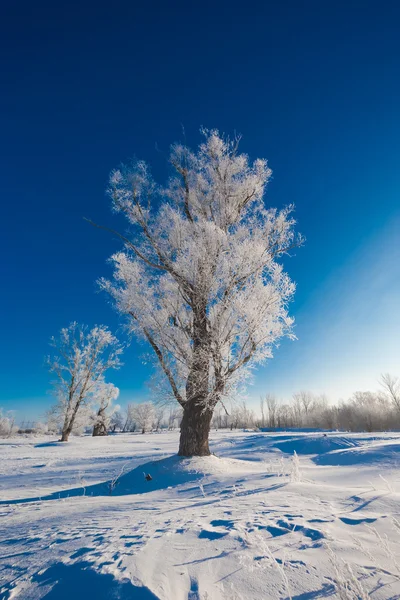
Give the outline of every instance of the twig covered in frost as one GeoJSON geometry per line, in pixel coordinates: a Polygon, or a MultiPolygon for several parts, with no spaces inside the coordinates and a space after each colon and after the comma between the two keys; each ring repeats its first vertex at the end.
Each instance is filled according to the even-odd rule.
{"type": "MultiPolygon", "coordinates": [[[[251,533],[244,527],[240,525],[236,527],[241,534],[242,542],[247,548],[252,547],[265,558],[268,560],[268,565],[277,570],[281,577],[284,584],[285,590],[288,600],[292,600],[292,597],[289,580],[285,571],[285,562],[283,559],[281,562],[276,559],[268,545],[261,535],[256,533],[251,533]]],[[[255,564],[253,557],[243,556],[240,562],[252,570],[254,569],[256,564],[258,568],[262,568],[263,564],[262,560],[258,560],[255,564]]]]}
{"type": "MultiPolygon", "coordinates": [[[[378,542],[379,547],[383,550],[385,554],[392,562],[397,572],[397,577],[400,577],[400,564],[397,558],[389,544],[389,540],[387,535],[385,533],[382,537],[379,533],[376,528],[368,525],[366,525],[367,529],[375,536],[378,542]]],[[[394,526],[397,528],[397,522],[393,521],[394,526]]]]}
{"type": "Polygon", "coordinates": [[[386,486],[388,491],[391,493],[395,492],[389,481],[386,479],[380,474],[379,473],[380,480],[381,478],[384,482],[386,486]]]}
{"type": "Polygon", "coordinates": [[[330,546],[327,546],[327,550],[334,573],[333,582],[335,586],[338,597],[342,600],[369,600],[369,594],[364,589],[362,585],[354,573],[350,565],[342,559],[339,559],[330,546]]]}
{"type": "Polygon", "coordinates": [[[376,563],[376,557],[373,556],[367,546],[364,545],[358,537],[352,536],[352,538],[356,546],[360,551],[363,554],[375,565],[376,563]]]}
{"type": "Polygon", "coordinates": [[[112,495],[113,492],[118,482],[118,481],[123,474],[128,463],[124,463],[122,467],[119,472],[118,471],[110,481],[108,485],[109,490],[109,494],[112,495]]]}
{"type": "Polygon", "coordinates": [[[394,517],[392,517],[392,520],[394,527],[400,531],[400,521],[399,521],[394,517]]]}
{"type": "Polygon", "coordinates": [[[280,477],[286,475],[285,462],[283,457],[282,455],[278,463],[277,476],[280,477]]]}
{"type": "Polygon", "coordinates": [[[359,539],[354,536],[351,536],[354,542],[357,549],[370,560],[373,566],[371,567],[364,567],[370,569],[372,568],[374,571],[378,571],[391,576],[398,579],[400,576],[387,568],[381,567],[377,562],[377,557],[372,555],[370,551],[359,539]]]}
{"type": "Polygon", "coordinates": [[[290,478],[292,482],[300,482],[301,480],[300,463],[299,458],[295,450],[292,457],[291,469],[290,474],[290,478]]]}
{"type": "Polygon", "coordinates": [[[263,541],[263,549],[266,555],[270,560],[272,564],[278,571],[283,581],[288,600],[292,600],[291,591],[289,581],[285,571],[285,562],[284,560],[280,563],[274,556],[271,550],[267,544],[263,541]]]}

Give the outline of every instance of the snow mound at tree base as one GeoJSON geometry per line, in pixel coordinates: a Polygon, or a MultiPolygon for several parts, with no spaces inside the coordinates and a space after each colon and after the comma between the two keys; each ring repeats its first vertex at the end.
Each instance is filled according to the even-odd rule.
{"type": "MultiPolygon", "coordinates": [[[[184,458],[175,455],[164,459],[148,462],[121,476],[116,484],[112,495],[141,494],[163,489],[175,488],[187,484],[197,483],[197,491],[202,481],[211,479],[223,479],[232,474],[237,475],[249,473],[249,466],[247,462],[233,459],[219,458],[215,456],[184,458]],[[151,479],[145,477],[150,474],[151,479]]],[[[257,472],[266,470],[262,465],[255,464],[253,470],[257,472]]],[[[102,485],[109,489],[110,481],[102,485]]],[[[92,490],[88,489],[89,495],[92,490]]],[[[181,491],[185,490],[184,486],[181,491]]]]}

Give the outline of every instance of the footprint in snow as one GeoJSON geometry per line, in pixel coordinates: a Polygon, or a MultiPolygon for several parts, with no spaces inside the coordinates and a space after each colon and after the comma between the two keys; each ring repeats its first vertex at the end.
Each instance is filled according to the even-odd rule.
{"type": "Polygon", "coordinates": [[[214,527],[225,527],[228,529],[232,529],[234,526],[234,521],[231,520],[217,519],[210,522],[210,525],[214,527]]]}
{"type": "Polygon", "coordinates": [[[309,528],[299,525],[295,523],[289,523],[283,520],[277,521],[277,525],[290,531],[298,531],[307,537],[314,541],[322,539],[325,537],[323,533],[317,529],[309,528]]]}
{"type": "Polygon", "coordinates": [[[219,539],[228,535],[228,532],[224,532],[212,531],[204,529],[199,533],[198,538],[201,539],[207,539],[211,541],[218,539],[219,539]]]}
{"type": "Polygon", "coordinates": [[[265,530],[269,533],[270,533],[272,537],[277,537],[288,534],[289,532],[288,528],[283,528],[274,526],[266,525],[256,525],[257,529],[261,530],[265,530]]]}
{"type": "Polygon", "coordinates": [[[278,520],[275,525],[266,525],[256,524],[256,528],[260,530],[264,530],[268,531],[273,538],[281,536],[286,535],[291,532],[299,532],[314,541],[322,540],[326,536],[320,531],[315,529],[304,527],[304,526],[282,520],[278,520]]]}

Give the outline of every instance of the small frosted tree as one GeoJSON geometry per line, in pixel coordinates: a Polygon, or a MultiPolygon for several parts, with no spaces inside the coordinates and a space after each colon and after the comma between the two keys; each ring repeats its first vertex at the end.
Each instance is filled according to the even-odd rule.
{"type": "Polygon", "coordinates": [[[128,238],[114,231],[125,242],[125,249],[113,256],[114,280],[100,283],[112,295],[119,311],[129,317],[132,332],[148,341],[177,401],[183,409],[179,454],[185,456],[210,454],[208,439],[213,410],[224,396],[233,395],[238,385],[247,379],[252,367],[272,357],[274,347],[282,336],[292,336],[292,319],[288,316],[287,307],[296,288],[278,262],[279,258],[301,243],[301,237],[295,234],[291,206],[280,211],[264,206],[264,192],[271,173],[265,160],[257,160],[251,164],[247,156],[238,152],[238,140],[225,139],[215,131],[206,131],[204,141],[196,153],[181,145],[172,146],[170,160],[174,173],[163,189],[155,184],[146,165],[141,162],[115,170],[110,178],[110,192],[114,210],[124,214],[132,228],[128,238]]]}
{"type": "Polygon", "coordinates": [[[143,434],[150,429],[151,429],[156,415],[155,406],[150,402],[144,402],[134,406],[134,417],[136,422],[142,431],[143,434]]]}
{"type": "Polygon", "coordinates": [[[68,442],[69,436],[76,425],[80,415],[85,413],[96,396],[100,384],[106,371],[120,366],[120,356],[122,352],[122,346],[114,335],[104,326],[96,326],[91,330],[74,322],[61,330],[59,338],[52,338],[51,342],[55,355],[48,358],[49,370],[57,376],[55,383],[55,390],[58,401],[55,413],[59,414],[62,420],[62,430],[61,441],[68,442]]]}
{"type": "Polygon", "coordinates": [[[2,409],[0,407],[0,437],[9,437],[13,433],[15,420],[13,416],[12,417],[10,412],[8,416],[3,413],[2,409]]]}
{"type": "Polygon", "coordinates": [[[154,413],[153,428],[157,431],[161,428],[164,422],[165,412],[165,407],[161,405],[162,406],[159,405],[154,407],[154,413]]]}
{"type": "Polygon", "coordinates": [[[110,420],[110,428],[112,432],[115,432],[118,428],[120,431],[123,429],[124,423],[124,419],[123,415],[120,410],[117,410],[111,415],[110,420]]]}
{"type": "Polygon", "coordinates": [[[135,414],[135,404],[129,402],[124,412],[124,421],[122,429],[123,432],[133,432],[137,429],[137,424],[135,414]]]}
{"type": "Polygon", "coordinates": [[[182,408],[179,406],[170,406],[169,408],[168,419],[168,427],[169,431],[174,429],[176,425],[179,427],[182,420],[182,408]]]}
{"type": "Polygon", "coordinates": [[[111,383],[100,382],[95,393],[95,397],[94,402],[97,398],[97,407],[94,421],[93,432],[92,436],[107,436],[111,417],[115,409],[112,404],[118,397],[119,393],[119,389],[111,383]]]}

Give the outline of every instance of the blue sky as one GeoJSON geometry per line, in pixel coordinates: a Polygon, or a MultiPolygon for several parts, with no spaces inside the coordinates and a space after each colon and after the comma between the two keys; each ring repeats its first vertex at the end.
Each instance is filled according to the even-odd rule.
{"type": "MultiPolygon", "coordinates": [[[[334,400],[358,389],[375,388],[381,370],[400,373],[400,266],[399,245],[400,73],[399,4],[392,2],[350,2],[267,2],[137,3],[131,2],[7,3],[0,26],[1,64],[0,127],[2,215],[0,229],[2,290],[1,303],[0,407],[17,410],[18,419],[38,417],[50,404],[49,378],[44,367],[49,337],[69,322],[106,323],[122,335],[120,320],[96,287],[96,278],[109,274],[108,256],[119,247],[118,242],[83,222],[83,215],[118,228],[124,224],[111,214],[105,190],[109,170],[134,155],[152,163],[154,175],[162,181],[168,173],[166,156],[170,142],[181,140],[183,127],[188,144],[197,145],[200,125],[243,134],[242,149],[254,157],[267,157],[274,173],[266,201],[274,207],[294,202],[300,231],[307,237],[307,245],[285,264],[299,288],[291,310],[296,318],[298,342],[284,342],[268,365],[257,371],[250,397],[268,390],[284,398],[300,387],[324,391],[334,400]]],[[[121,403],[145,398],[150,370],[139,358],[146,348],[133,343],[125,356],[125,366],[111,378],[121,389],[121,403]]]]}

